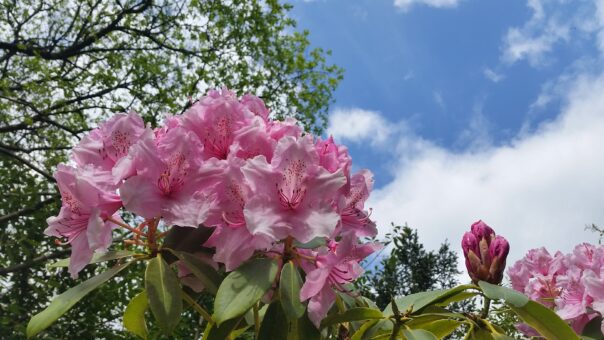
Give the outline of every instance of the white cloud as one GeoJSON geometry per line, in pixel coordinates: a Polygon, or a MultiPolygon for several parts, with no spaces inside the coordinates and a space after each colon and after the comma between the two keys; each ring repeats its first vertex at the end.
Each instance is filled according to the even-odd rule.
{"type": "Polygon", "coordinates": [[[386,141],[393,133],[397,131],[398,127],[389,123],[381,116],[379,112],[355,108],[337,108],[330,114],[329,125],[327,131],[327,135],[332,135],[338,140],[356,143],[360,143],[369,141],[372,145],[377,145],[386,141]]]}
{"type": "Polygon", "coordinates": [[[394,6],[406,12],[410,10],[414,5],[424,5],[437,8],[449,8],[456,7],[461,0],[394,0],[394,6]]]}
{"type": "Polygon", "coordinates": [[[493,70],[489,68],[485,68],[483,71],[484,76],[489,80],[495,83],[497,83],[504,79],[505,78],[503,74],[498,73],[493,70]]]}
{"type": "Polygon", "coordinates": [[[533,67],[540,67],[546,65],[550,62],[549,53],[559,44],[565,43],[572,44],[582,39],[589,39],[595,41],[600,52],[604,51],[604,1],[600,0],[592,1],[556,1],[528,0],[527,5],[532,11],[532,17],[522,26],[509,28],[503,40],[502,53],[501,59],[507,63],[514,63],[526,59],[533,67]]]}
{"type": "Polygon", "coordinates": [[[445,108],[445,103],[441,92],[437,91],[434,91],[433,93],[433,97],[435,102],[440,108],[444,110],[445,108]]]}
{"type": "Polygon", "coordinates": [[[405,223],[419,229],[420,236],[428,248],[434,249],[447,238],[456,248],[462,235],[475,220],[483,219],[509,240],[512,246],[510,261],[520,259],[529,248],[544,246],[552,250],[567,251],[581,241],[595,242],[596,234],[584,231],[585,224],[594,223],[604,226],[604,157],[602,152],[604,143],[604,75],[597,78],[578,77],[566,95],[564,108],[556,120],[543,124],[532,133],[519,136],[507,145],[460,152],[453,152],[418,137],[403,137],[391,154],[396,163],[393,181],[373,193],[368,204],[374,209],[373,216],[382,228],[389,226],[390,222],[405,223]]]}

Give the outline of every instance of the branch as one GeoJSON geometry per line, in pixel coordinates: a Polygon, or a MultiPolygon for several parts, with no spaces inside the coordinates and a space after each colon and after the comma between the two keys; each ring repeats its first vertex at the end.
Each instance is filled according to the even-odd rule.
{"type": "Polygon", "coordinates": [[[38,173],[44,177],[48,180],[54,183],[56,181],[53,176],[38,167],[29,161],[18,155],[17,155],[10,151],[2,147],[0,147],[0,153],[3,153],[21,162],[31,169],[32,170],[38,173]]]}
{"type": "MultiPolygon", "coordinates": [[[[19,264],[8,267],[0,268],[0,275],[7,276],[5,275],[9,273],[26,269],[36,266],[48,260],[60,258],[67,254],[71,251],[71,247],[67,248],[61,249],[49,254],[36,257],[29,261],[24,262],[19,264]]],[[[114,239],[116,243],[123,241],[123,238],[114,239]]]]}
{"type": "Polygon", "coordinates": [[[52,197],[47,199],[39,202],[32,206],[23,208],[23,209],[0,216],[0,223],[24,215],[34,212],[51,203],[55,201],[59,198],[58,196],[54,196],[52,197]]]}
{"type": "Polygon", "coordinates": [[[116,27],[126,15],[140,13],[144,12],[151,4],[151,0],[144,0],[144,1],[120,12],[113,21],[103,28],[98,31],[87,34],[85,38],[79,42],[75,42],[70,46],[60,51],[54,53],[46,47],[36,47],[32,46],[26,47],[16,41],[11,43],[0,41],[0,49],[3,49],[13,53],[21,53],[30,56],[39,56],[48,60],[66,59],[78,54],[84,49],[90,46],[107,35],[114,31],[116,27]]]}
{"type": "Polygon", "coordinates": [[[49,254],[36,257],[29,261],[24,262],[19,264],[3,268],[0,268],[0,275],[5,275],[9,273],[26,269],[37,265],[41,262],[47,261],[48,260],[62,257],[70,252],[72,248],[66,248],[54,252],[49,254]]]}

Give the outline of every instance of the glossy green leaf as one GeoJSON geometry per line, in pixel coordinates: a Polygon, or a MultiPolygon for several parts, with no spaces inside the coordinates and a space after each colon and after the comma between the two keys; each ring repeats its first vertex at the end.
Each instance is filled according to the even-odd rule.
{"type": "Polygon", "coordinates": [[[263,258],[259,259],[254,259],[242,265],[234,271],[229,274],[223,281],[218,290],[214,304],[214,313],[213,318],[219,325],[225,321],[244,314],[249,309],[260,299],[271,286],[276,276],[278,268],[277,264],[272,259],[263,258]]]}
{"type": "Polygon", "coordinates": [[[544,306],[534,301],[530,301],[522,307],[517,307],[512,304],[507,304],[522,320],[546,338],[550,340],[554,340],[558,339],[563,340],[567,340],[580,339],[567,323],[562,320],[556,313],[544,306]]]}
{"type": "MultiPolygon", "coordinates": [[[[433,334],[438,338],[441,339],[447,336],[457,329],[457,328],[464,323],[456,320],[446,319],[442,319],[440,320],[436,320],[422,325],[421,329],[425,330],[433,334]]],[[[408,326],[414,328],[414,327],[408,326]]]]}
{"type": "Polygon", "coordinates": [[[182,261],[185,266],[190,270],[192,274],[202,282],[205,291],[209,292],[211,294],[216,295],[219,286],[222,281],[222,277],[213,267],[194,255],[186,252],[178,251],[169,249],[178,259],[182,261]]]}
{"type": "Polygon", "coordinates": [[[282,307],[281,303],[278,301],[273,301],[269,306],[265,314],[261,324],[258,336],[258,340],[287,339],[288,333],[288,320],[282,307]]]}
{"type": "Polygon", "coordinates": [[[236,319],[231,319],[224,322],[220,325],[218,325],[215,323],[208,323],[204,332],[203,340],[223,340],[227,339],[230,334],[237,329],[237,327],[240,323],[242,318],[234,318],[236,319]]]}
{"type": "Polygon", "coordinates": [[[27,337],[32,337],[48,327],[80,300],[89,293],[108,280],[132,263],[128,262],[113,267],[102,273],[87,280],[76,286],[69,289],[53,299],[49,306],[41,312],[32,317],[27,326],[26,333],[27,337]]]}
{"type": "Polygon", "coordinates": [[[404,329],[402,332],[406,339],[409,340],[438,340],[438,339],[435,335],[428,331],[421,329],[404,329]]]}
{"type": "MultiPolygon", "coordinates": [[[[462,285],[449,289],[438,290],[426,292],[421,292],[398,298],[395,299],[397,306],[401,313],[405,313],[409,311],[415,313],[432,304],[436,304],[449,298],[459,293],[469,289],[474,289],[477,287],[473,285],[462,285]]],[[[384,315],[388,316],[393,315],[391,303],[383,311],[384,315]]]]}
{"type": "Polygon", "coordinates": [[[144,339],[147,339],[148,333],[146,324],[145,319],[145,312],[148,307],[148,298],[146,292],[144,290],[133,298],[132,298],[125,310],[123,317],[123,324],[125,329],[134,334],[144,339]]]}
{"type": "Polygon", "coordinates": [[[498,285],[494,285],[484,281],[479,281],[478,284],[481,288],[485,296],[491,299],[501,299],[512,305],[516,307],[523,307],[530,300],[526,296],[512,289],[498,285]]]}
{"type": "Polygon", "coordinates": [[[304,313],[305,307],[300,300],[300,289],[303,282],[300,273],[290,260],[289,262],[284,265],[282,269],[279,284],[280,300],[284,311],[287,318],[291,320],[300,318],[304,313]]]}
{"type": "Polygon", "coordinates": [[[366,320],[375,319],[381,319],[385,316],[378,310],[370,308],[362,307],[358,307],[347,310],[343,313],[332,315],[322,320],[321,324],[321,328],[327,327],[336,324],[346,322],[366,320]]]}
{"type": "Polygon", "coordinates": [[[480,293],[474,292],[462,291],[443,300],[435,304],[436,306],[445,307],[453,303],[473,298],[474,297],[480,293]]]}
{"type": "MultiPolygon", "coordinates": [[[[136,253],[131,251],[125,250],[118,250],[116,251],[108,251],[102,254],[98,253],[94,253],[92,260],[88,263],[90,264],[113,260],[128,257],[135,255],[136,253]]],[[[68,267],[70,262],[69,258],[63,259],[47,265],[49,268],[62,267],[68,267]]]]}
{"type": "Polygon", "coordinates": [[[149,306],[158,324],[165,332],[170,333],[176,326],[179,322],[182,310],[182,293],[179,281],[174,271],[167,264],[159,253],[157,256],[149,261],[147,267],[145,274],[145,286],[148,297],[149,306]]]}
{"type": "Polygon", "coordinates": [[[368,329],[372,328],[374,326],[378,323],[378,320],[369,320],[361,325],[358,330],[354,333],[353,334],[350,340],[362,340],[368,329]]]}

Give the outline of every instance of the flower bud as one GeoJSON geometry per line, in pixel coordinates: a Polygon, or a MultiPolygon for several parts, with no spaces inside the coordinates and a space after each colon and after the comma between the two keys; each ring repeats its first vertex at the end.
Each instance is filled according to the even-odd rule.
{"type": "Polygon", "coordinates": [[[480,220],[471,225],[471,231],[464,234],[462,241],[462,249],[464,254],[466,267],[469,275],[474,283],[482,280],[494,284],[499,284],[502,280],[506,263],[506,259],[509,252],[509,243],[501,236],[496,236],[495,231],[480,220]]]}

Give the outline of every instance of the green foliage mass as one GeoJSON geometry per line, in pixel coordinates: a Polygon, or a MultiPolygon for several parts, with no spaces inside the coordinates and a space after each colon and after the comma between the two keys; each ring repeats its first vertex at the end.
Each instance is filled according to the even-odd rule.
{"type": "MultiPolygon", "coordinates": [[[[117,112],[133,110],[142,114],[146,121],[155,124],[167,111],[178,115],[194,100],[211,88],[226,86],[241,94],[249,92],[262,98],[277,118],[296,117],[309,131],[318,132],[325,126],[327,111],[334,91],[342,76],[342,69],[325,62],[328,51],[310,48],[309,33],[296,31],[295,22],[287,15],[291,6],[274,0],[162,0],[73,1],[63,0],[0,0],[0,187],[2,194],[0,198],[0,332],[3,338],[22,338],[29,317],[43,308],[53,296],[76,284],[64,270],[45,270],[45,260],[67,257],[70,249],[56,246],[51,239],[43,235],[47,218],[58,213],[60,201],[51,175],[57,163],[68,160],[68,150],[99,121],[117,112]]],[[[136,265],[126,269],[119,279],[89,295],[63,318],[44,333],[49,338],[105,338],[124,337],[120,319],[126,304],[144,286],[136,265]]],[[[175,333],[187,337],[195,335],[194,322],[182,321],[175,333]]],[[[106,268],[106,264],[83,270],[79,282],[106,268]]]]}

